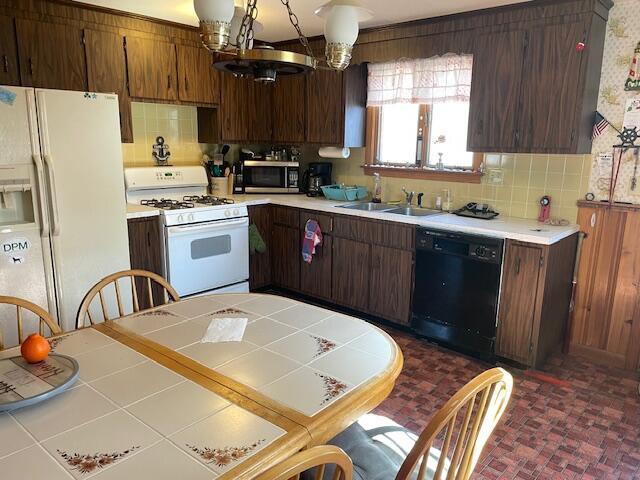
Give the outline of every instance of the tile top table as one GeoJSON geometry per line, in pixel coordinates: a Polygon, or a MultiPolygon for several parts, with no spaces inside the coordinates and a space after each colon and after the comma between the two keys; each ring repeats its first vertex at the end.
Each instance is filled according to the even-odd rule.
{"type": "MultiPolygon", "coordinates": [[[[389,394],[402,367],[402,353],[388,334],[361,320],[277,296],[256,294],[225,294],[184,300],[50,339],[54,352],[74,357],[80,365],[80,380],[72,389],[42,404],[0,415],[0,469],[2,479],[55,478],[249,479],[307,446],[325,442],[363,414],[373,409],[389,394]],[[249,320],[242,342],[204,343],[199,342],[213,318],[243,317],[249,320]]],[[[0,357],[16,356],[18,348],[0,352],[0,357]]]]}

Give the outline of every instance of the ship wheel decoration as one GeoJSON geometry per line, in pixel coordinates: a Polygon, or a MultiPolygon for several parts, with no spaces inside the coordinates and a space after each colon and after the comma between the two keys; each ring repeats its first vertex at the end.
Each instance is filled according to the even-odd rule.
{"type": "Polygon", "coordinates": [[[618,135],[621,141],[620,147],[627,148],[636,146],[635,144],[639,137],[638,128],[634,126],[633,128],[629,128],[625,127],[618,135]]]}

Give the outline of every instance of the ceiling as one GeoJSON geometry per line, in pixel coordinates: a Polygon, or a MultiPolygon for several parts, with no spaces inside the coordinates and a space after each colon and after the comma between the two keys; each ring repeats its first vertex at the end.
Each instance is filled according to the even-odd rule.
{"type": "MultiPolygon", "coordinates": [[[[360,27],[369,27],[385,25],[412,20],[432,17],[522,2],[529,0],[451,0],[447,1],[435,0],[361,0],[362,4],[374,12],[374,18],[364,23],[360,27]]],[[[193,0],[82,0],[82,2],[191,25],[197,25],[198,21],[193,8],[193,0]]],[[[286,11],[280,0],[258,0],[258,18],[264,26],[264,31],[260,33],[260,39],[271,42],[290,39],[296,36],[294,29],[289,23],[286,11]]],[[[322,34],[323,26],[322,20],[314,15],[313,11],[328,0],[290,0],[291,6],[298,17],[301,26],[305,34],[310,37],[322,34]]],[[[236,4],[242,4],[240,0],[236,0],[236,4]]]]}

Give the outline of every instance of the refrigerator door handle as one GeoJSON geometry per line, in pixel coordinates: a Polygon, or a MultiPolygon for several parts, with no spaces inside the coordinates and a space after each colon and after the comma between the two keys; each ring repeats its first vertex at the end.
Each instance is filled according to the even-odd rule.
{"type": "Polygon", "coordinates": [[[55,236],[59,235],[60,231],[59,217],[58,213],[57,198],[55,183],[55,177],[54,173],[53,164],[50,156],[45,154],[43,157],[47,169],[51,195],[52,227],[52,234],[55,236]]]}
{"type": "Polygon", "coordinates": [[[49,235],[49,228],[48,215],[45,207],[44,168],[41,156],[37,154],[32,155],[36,170],[36,176],[38,200],[40,206],[41,236],[43,239],[49,235]]]}

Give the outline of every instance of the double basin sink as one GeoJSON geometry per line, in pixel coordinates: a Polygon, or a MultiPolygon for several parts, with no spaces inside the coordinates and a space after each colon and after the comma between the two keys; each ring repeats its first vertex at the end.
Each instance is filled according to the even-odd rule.
{"type": "Polygon", "coordinates": [[[345,205],[337,205],[340,208],[363,211],[374,212],[388,213],[416,217],[422,217],[442,214],[443,212],[439,210],[428,209],[424,208],[419,208],[406,205],[404,206],[392,205],[383,203],[363,202],[358,202],[345,205]]]}

